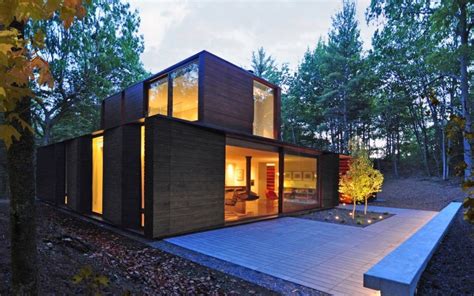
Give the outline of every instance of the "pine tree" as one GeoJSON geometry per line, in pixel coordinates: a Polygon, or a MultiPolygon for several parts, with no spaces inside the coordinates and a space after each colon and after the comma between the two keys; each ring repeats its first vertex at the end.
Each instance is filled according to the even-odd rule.
{"type": "Polygon", "coordinates": [[[358,101],[364,99],[360,97],[362,84],[362,70],[363,66],[362,57],[362,43],[360,40],[360,32],[356,18],[356,10],[354,1],[344,0],[342,10],[335,15],[332,20],[332,28],[329,35],[325,57],[321,65],[321,72],[325,79],[324,83],[325,88],[321,97],[321,104],[326,105],[326,117],[336,119],[332,124],[331,130],[332,136],[332,141],[339,141],[336,146],[339,152],[348,152],[348,146],[351,135],[350,124],[351,116],[356,119],[358,114],[351,114],[351,106],[356,106],[358,101]]]}

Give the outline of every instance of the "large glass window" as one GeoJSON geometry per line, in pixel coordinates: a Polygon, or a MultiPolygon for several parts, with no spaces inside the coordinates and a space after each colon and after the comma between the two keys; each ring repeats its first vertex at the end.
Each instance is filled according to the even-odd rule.
{"type": "Polygon", "coordinates": [[[198,64],[195,62],[183,67],[172,73],[173,88],[172,93],[172,116],[178,118],[191,121],[195,121],[198,120],[198,64]]]}
{"type": "Polygon", "coordinates": [[[226,145],[225,195],[225,222],[239,221],[243,219],[261,216],[278,214],[278,190],[279,186],[278,179],[279,174],[278,169],[279,154],[275,152],[245,148],[226,145]]]}
{"type": "Polygon", "coordinates": [[[92,211],[95,213],[102,214],[103,198],[103,143],[103,136],[92,138],[92,211]]]}
{"type": "Polygon", "coordinates": [[[274,90],[270,87],[256,81],[254,81],[253,91],[254,101],[254,111],[253,130],[253,134],[256,135],[269,138],[274,138],[274,90]]]}
{"type": "Polygon", "coordinates": [[[148,116],[152,116],[158,114],[168,116],[168,77],[165,77],[151,83],[148,92],[148,116]]]}
{"type": "Polygon", "coordinates": [[[316,208],[320,206],[317,191],[317,159],[315,158],[286,154],[284,158],[284,182],[283,205],[283,212],[291,212],[316,208]]]}

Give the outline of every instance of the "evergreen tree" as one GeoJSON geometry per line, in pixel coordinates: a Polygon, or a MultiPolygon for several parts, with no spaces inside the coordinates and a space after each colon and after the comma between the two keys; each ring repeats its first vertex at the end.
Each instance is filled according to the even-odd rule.
{"type": "Polygon", "coordinates": [[[359,114],[351,114],[351,111],[357,111],[354,107],[358,105],[359,101],[363,102],[364,98],[361,96],[362,90],[362,69],[363,65],[362,56],[362,43],[360,40],[360,33],[356,16],[356,10],[354,1],[344,0],[342,10],[335,15],[332,20],[332,28],[329,34],[325,57],[321,65],[320,71],[325,78],[324,83],[325,88],[321,97],[321,104],[326,105],[325,116],[332,119],[330,122],[331,140],[334,150],[341,152],[348,152],[348,146],[351,135],[351,130],[350,123],[351,117],[356,118],[359,114]]]}

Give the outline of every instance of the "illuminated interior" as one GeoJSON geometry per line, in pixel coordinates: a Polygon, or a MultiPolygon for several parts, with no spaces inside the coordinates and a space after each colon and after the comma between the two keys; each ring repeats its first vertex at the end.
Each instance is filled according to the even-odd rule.
{"type": "Polygon", "coordinates": [[[278,212],[278,190],[279,186],[278,181],[279,156],[277,152],[258,150],[226,145],[225,182],[225,222],[237,221],[248,218],[277,214],[278,212]],[[250,179],[246,178],[250,174],[250,179]]]}
{"type": "Polygon", "coordinates": [[[164,115],[168,115],[168,77],[164,77],[150,84],[150,87],[148,91],[148,116],[152,116],[158,114],[164,115]]]}
{"type": "Polygon", "coordinates": [[[144,184],[145,184],[144,176],[145,170],[145,127],[141,125],[141,225],[143,228],[144,224],[145,218],[144,214],[145,202],[144,184]]]}
{"type": "Polygon", "coordinates": [[[103,198],[103,142],[103,136],[92,138],[92,211],[98,214],[102,214],[103,198]]]}
{"type": "Polygon", "coordinates": [[[284,158],[284,182],[283,205],[283,212],[292,212],[316,208],[320,206],[317,191],[317,159],[315,158],[286,154],[284,158]]]}
{"type": "Polygon", "coordinates": [[[198,120],[198,64],[194,62],[172,73],[173,86],[172,107],[172,116],[178,118],[191,121],[195,121],[198,120]]]}
{"type": "Polygon", "coordinates": [[[274,90],[270,87],[256,81],[254,81],[253,91],[254,101],[254,111],[253,130],[253,134],[256,135],[268,138],[274,138],[274,90]]]}

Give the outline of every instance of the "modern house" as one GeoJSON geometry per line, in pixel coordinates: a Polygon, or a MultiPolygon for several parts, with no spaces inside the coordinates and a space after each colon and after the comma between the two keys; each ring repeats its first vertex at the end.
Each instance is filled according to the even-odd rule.
{"type": "Polygon", "coordinates": [[[220,227],[312,209],[333,207],[338,204],[339,155],[287,143],[280,141],[280,88],[259,77],[208,52],[203,51],[104,100],[102,106],[101,130],[76,138],[39,148],[37,152],[37,198],[120,227],[143,233],[147,238],[158,238],[220,227]]]}

